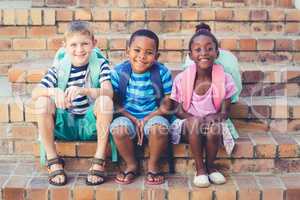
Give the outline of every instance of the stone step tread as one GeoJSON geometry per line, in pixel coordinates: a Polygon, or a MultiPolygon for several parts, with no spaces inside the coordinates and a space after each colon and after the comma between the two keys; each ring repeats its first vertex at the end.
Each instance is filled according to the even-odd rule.
{"type": "Polygon", "coordinates": [[[262,196],[266,197],[275,195],[277,200],[292,199],[298,199],[300,192],[300,173],[286,173],[282,174],[270,173],[257,174],[253,173],[247,174],[242,173],[236,174],[226,174],[227,183],[223,185],[212,185],[208,188],[197,188],[192,184],[193,180],[193,176],[182,175],[178,174],[170,175],[166,175],[166,179],[165,183],[159,186],[148,186],[145,182],[146,177],[143,175],[139,176],[131,185],[119,185],[114,182],[114,175],[107,177],[107,181],[102,185],[94,187],[86,186],[85,181],[86,173],[75,173],[69,174],[69,181],[67,185],[63,187],[54,187],[48,184],[47,177],[45,173],[41,175],[35,172],[31,164],[19,163],[15,165],[15,170],[0,176],[1,190],[4,200],[15,199],[49,199],[53,200],[57,197],[69,199],[72,193],[73,199],[94,199],[101,200],[104,196],[110,199],[143,199],[147,198],[159,200],[168,199],[199,199],[205,197],[212,200],[214,196],[219,199],[248,199],[250,195],[252,199],[258,199],[262,196]]]}
{"type": "MultiPolygon", "coordinates": [[[[240,63],[240,70],[242,77],[243,82],[255,82],[259,81],[268,82],[285,82],[291,79],[296,83],[300,74],[300,65],[282,64],[272,64],[250,63],[240,63]]],[[[47,72],[48,67],[52,65],[52,59],[44,59],[36,61],[29,60],[16,64],[11,67],[8,72],[8,80],[11,82],[17,82],[38,83],[43,76],[47,72]]],[[[170,68],[175,74],[182,70],[179,66],[183,64],[178,63],[176,64],[171,64],[170,68]]],[[[169,63],[165,63],[167,67],[169,63]]]]}
{"type": "MultiPolygon", "coordinates": [[[[240,138],[236,142],[236,146],[231,156],[227,154],[224,148],[221,148],[218,153],[218,158],[230,158],[239,159],[243,158],[254,159],[271,159],[294,158],[300,158],[300,134],[275,134],[267,133],[263,134],[259,133],[244,133],[240,135],[240,138]]],[[[96,150],[96,145],[97,145],[95,141],[85,142],[70,142],[56,141],[56,147],[59,155],[67,157],[88,158],[92,158],[96,150]]],[[[192,154],[189,145],[181,143],[181,144],[173,144],[174,158],[192,158],[192,154]]],[[[139,156],[144,157],[149,157],[149,151],[148,146],[146,146],[144,152],[139,151],[139,156]]],[[[39,143],[35,143],[34,150],[34,156],[39,157],[40,154],[39,143]]]]}
{"type": "Polygon", "coordinates": [[[101,186],[93,187],[87,187],[85,184],[85,175],[70,175],[69,184],[62,188],[50,186],[47,181],[47,177],[43,176],[28,177],[24,176],[11,176],[10,178],[4,177],[5,182],[2,187],[4,200],[7,200],[12,197],[18,197],[28,193],[28,197],[34,197],[34,191],[38,190],[39,194],[53,199],[57,196],[64,197],[70,199],[72,192],[74,199],[84,198],[91,199],[95,196],[97,200],[101,199],[105,196],[110,199],[118,199],[118,195],[122,199],[133,198],[138,200],[148,198],[159,200],[166,199],[190,199],[211,199],[215,196],[221,199],[224,197],[231,198],[247,199],[250,194],[252,199],[259,199],[261,195],[270,196],[276,195],[276,199],[281,200],[286,199],[298,199],[300,185],[296,178],[300,177],[299,173],[288,173],[290,174],[276,175],[271,174],[254,175],[240,174],[227,176],[228,182],[224,185],[219,186],[215,185],[208,188],[197,188],[192,185],[193,177],[176,175],[170,175],[166,178],[166,182],[160,186],[149,186],[145,184],[145,176],[138,177],[135,182],[130,185],[126,186],[119,185],[114,182],[114,177],[108,177],[108,181],[101,186]]]}

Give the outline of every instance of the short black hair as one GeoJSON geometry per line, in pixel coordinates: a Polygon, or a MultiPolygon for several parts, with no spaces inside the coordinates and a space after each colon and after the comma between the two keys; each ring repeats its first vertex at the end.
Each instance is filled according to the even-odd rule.
{"type": "Polygon", "coordinates": [[[203,35],[207,36],[211,38],[215,44],[216,49],[217,51],[219,47],[218,46],[218,42],[215,36],[211,33],[211,29],[210,28],[207,24],[203,23],[200,24],[196,26],[196,31],[192,37],[189,42],[189,49],[191,52],[191,46],[194,41],[195,38],[201,35],[203,35]]]}
{"type": "Polygon", "coordinates": [[[142,36],[147,37],[154,40],[156,49],[157,51],[159,47],[159,39],[157,35],[152,31],[147,29],[140,29],[136,31],[131,35],[131,36],[129,40],[129,47],[130,47],[135,38],[135,37],[142,36]]]}

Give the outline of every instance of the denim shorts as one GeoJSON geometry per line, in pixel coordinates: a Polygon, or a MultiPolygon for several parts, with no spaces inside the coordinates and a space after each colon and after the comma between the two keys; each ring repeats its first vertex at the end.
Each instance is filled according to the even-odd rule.
{"type": "MultiPolygon", "coordinates": [[[[132,121],[129,118],[122,116],[114,119],[110,126],[110,133],[112,133],[112,130],[121,126],[123,126],[127,127],[129,135],[130,138],[133,139],[135,138],[137,134],[136,131],[135,126],[132,121]]],[[[144,127],[144,134],[148,139],[150,128],[155,125],[161,125],[167,128],[168,129],[170,124],[169,123],[167,119],[161,116],[154,116],[154,117],[147,121],[144,127]]]]}

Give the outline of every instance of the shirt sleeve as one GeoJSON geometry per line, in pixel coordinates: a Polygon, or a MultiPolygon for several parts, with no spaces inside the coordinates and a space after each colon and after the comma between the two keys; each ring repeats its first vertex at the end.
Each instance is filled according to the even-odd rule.
{"type": "Polygon", "coordinates": [[[54,67],[50,67],[52,68],[49,68],[47,72],[42,79],[40,83],[40,86],[48,88],[53,88],[57,87],[57,75],[56,68],[54,67]]]}
{"type": "Polygon", "coordinates": [[[232,96],[237,92],[237,88],[230,74],[225,73],[225,99],[231,98],[231,96],[232,96]]]}
{"type": "Polygon", "coordinates": [[[111,69],[113,70],[110,70],[110,78],[111,82],[114,92],[119,92],[119,76],[116,70],[115,69],[111,69]]]}
{"type": "Polygon", "coordinates": [[[179,103],[182,103],[181,98],[181,90],[179,77],[177,76],[174,81],[172,88],[172,91],[170,97],[171,99],[179,103]]]}
{"type": "Polygon", "coordinates": [[[160,71],[161,78],[164,92],[164,95],[167,95],[171,93],[172,87],[172,78],[170,70],[169,70],[166,68],[162,68],[160,71]]]}
{"type": "Polygon", "coordinates": [[[101,60],[102,62],[100,64],[100,72],[99,83],[101,84],[102,82],[106,80],[110,80],[110,68],[108,63],[104,58],[103,61],[101,60]]]}

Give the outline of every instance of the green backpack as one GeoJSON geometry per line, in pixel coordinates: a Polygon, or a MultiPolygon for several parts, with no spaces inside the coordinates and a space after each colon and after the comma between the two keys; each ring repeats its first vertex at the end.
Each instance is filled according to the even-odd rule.
{"type": "MultiPolygon", "coordinates": [[[[67,85],[71,69],[71,61],[69,57],[70,56],[67,56],[64,48],[60,48],[57,52],[54,59],[53,66],[57,69],[58,83],[58,88],[65,90],[67,85]]],[[[100,88],[99,80],[100,70],[99,63],[104,61],[104,62],[108,64],[108,62],[104,56],[103,56],[98,48],[94,48],[93,51],[90,56],[89,61],[88,71],[88,75],[87,77],[88,81],[86,81],[87,86],[95,88],[100,88]]]]}

